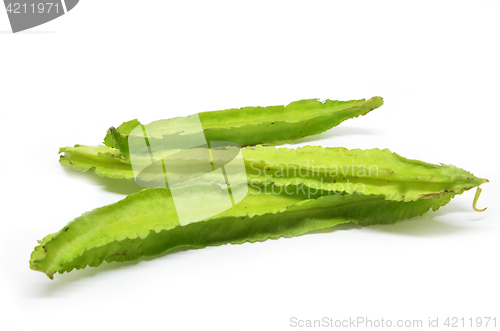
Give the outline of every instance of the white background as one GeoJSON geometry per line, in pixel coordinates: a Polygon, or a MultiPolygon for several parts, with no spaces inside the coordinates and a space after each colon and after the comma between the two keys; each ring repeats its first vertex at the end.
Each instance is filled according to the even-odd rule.
{"type": "Polygon", "coordinates": [[[500,80],[500,1],[168,1],[82,0],[72,11],[60,18],[20,34],[12,34],[6,13],[0,9],[0,89],[1,149],[0,330],[68,329],[79,330],[291,330],[290,318],[306,319],[362,317],[393,320],[438,318],[441,324],[446,317],[495,317],[500,328],[498,251],[500,246],[498,143],[498,123],[500,80]],[[60,167],[57,148],[77,144],[99,145],[108,127],[136,117],[142,122],[234,107],[285,104],[298,99],[312,98],[345,100],[367,98],[377,95],[384,97],[386,105],[362,118],[352,119],[331,130],[293,145],[343,146],[350,148],[388,148],[406,157],[437,163],[451,163],[488,180],[477,207],[490,207],[483,214],[472,211],[473,191],[468,191],[437,212],[389,226],[358,227],[345,225],[335,230],[253,244],[231,245],[178,252],[147,261],[109,264],[56,276],[53,281],[29,268],[28,260],[37,240],[56,231],[83,212],[123,199],[135,186],[60,167]]]}

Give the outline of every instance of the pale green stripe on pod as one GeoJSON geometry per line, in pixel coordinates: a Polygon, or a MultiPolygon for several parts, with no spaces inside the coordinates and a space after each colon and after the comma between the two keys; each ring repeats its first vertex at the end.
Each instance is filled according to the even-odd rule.
{"type": "MultiPolygon", "coordinates": [[[[385,200],[383,196],[353,194],[349,195],[323,195],[319,192],[309,198],[297,188],[288,187],[288,191],[267,189],[263,187],[249,186],[249,195],[237,205],[215,216],[184,226],[180,226],[169,189],[145,189],[118,202],[86,213],[72,221],[57,233],[46,236],[35,249],[31,256],[30,269],[41,271],[51,278],[55,272],[62,273],[91,266],[95,267],[103,262],[136,260],[144,256],[155,256],[176,247],[200,247],[261,241],[271,238],[290,237],[343,223],[352,222],[362,225],[387,224],[411,217],[422,215],[430,209],[436,210],[450,201],[454,194],[450,193],[441,196],[410,202],[398,202],[385,200]]],[[[213,192],[213,184],[189,186],[183,189],[194,199],[200,194],[213,192]]]]}
{"type": "MultiPolygon", "coordinates": [[[[248,107],[198,113],[200,122],[207,141],[231,141],[241,146],[258,145],[276,145],[293,142],[303,137],[318,134],[331,129],[347,119],[364,115],[374,109],[383,105],[383,100],[380,96],[367,99],[346,101],[326,100],[322,103],[317,99],[300,100],[284,106],[248,107]]],[[[189,139],[189,135],[195,135],[199,133],[199,127],[195,126],[189,117],[178,117],[173,119],[155,121],[145,126],[145,131],[154,136],[161,136],[165,134],[164,129],[168,127],[169,132],[174,132],[185,139],[189,139]]],[[[136,120],[123,123],[118,128],[110,127],[104,140],[106,146],[116,148],[128,156],[128,141],[129,135],[134,128],[141,124],[136,120]]]]}

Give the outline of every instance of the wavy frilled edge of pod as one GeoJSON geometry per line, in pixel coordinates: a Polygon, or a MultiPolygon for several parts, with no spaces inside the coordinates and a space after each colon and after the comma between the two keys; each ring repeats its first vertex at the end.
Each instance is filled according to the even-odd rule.
{"type": "MultiPolygon", "coordinates": [[[[448,203],[456,194],[451,193],[427,199],[409,202],[388,201],[382,196],[351,194],[334,194],[316,193],[312,195],[302,192],[298,189],[292,194],[271,186],[251,186],[247,197],[237,205],[217,215],[207,218],[202,221],[181,226],[176,213],[170,189],[145,189],[129,196],[119,202],[90,211],[70,222],[57,233],[46,236],[33,251],[30,261],[30,268],[45,273],[51,280],[54,274],[68,272],[74,269],[81,269],[87,266],[96,267],[105,262],[137,260],[144,256],[156,256],[177,247],[201,247],[261,241],[283,237],[291,237],[307,233],[311,231],[350,222],[362,225],[391,224],[397,221],[422,215],[431,209],[436,210],[448,203]]],[[[212,194],[215,184],[187,186],[185,193],[194,199],[203,194],[212,194]]]]}

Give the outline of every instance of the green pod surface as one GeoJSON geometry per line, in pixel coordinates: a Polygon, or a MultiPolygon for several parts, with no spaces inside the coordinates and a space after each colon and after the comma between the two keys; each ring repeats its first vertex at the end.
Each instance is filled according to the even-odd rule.
{"type": "MultiPolygon", "coordinates": [[[[302,100],[293,102],[285,106],[247,107],[197,113],[200,122],[192,120],[194,115],[156,121],[143,126],[150,135],[161,137],[166,135],[175,136],[185,141],[198,134],[200,127],[195,123],[201,123],[201,127],[207,141],[231,141],[241,146],[258,145],[277,145],[292,142],[306,136],[318,134],[331,129],[347,119],[364,115],[383,104],[383,100],[380,96],[367,99],[346,101],[326,100],[322,103],[317,99],[302,100]]],[[[129,136],[134,128],[141,124],[137,119],[124,123],[117,128],[111,127],[108,131],[103,141],[106,146],[115,148],[128,155],[128,146],[129,136]]]]}
{"type": "MultiPolygon", "coordinates": [[[[180,226],[170,188],[145,189],[118,202],[86,213],[69,223],[57,233],[46,236],[33,251],[30,261],[30,269],[44,272],[51,280],[56,272],[62,273],[88,266],[97,267],[103,262],[138,260],[143,256],[155,256],[176,247],[201,247],[261,241],[271,238],[290,237],[343,223],[353,222],[361,225],[388,224],[404,219],[425,214],[430,208],[436,210],[450,201],[455,193],[448,193],[430,198],[409,202],[388,201],[382,196],[353,194],[347,195],[328,194],[316,192],[312,197],[299,189],[273,190],[274,186],[266,186],[262,187],[250,186],[248,195],[237,205],[219,214],[188,225],[180,226]]],[[[213,189],[215,184],[187,186],[183,189],[185,195],[193,199],[203,194],[218,194],[213,189]]]]}
{"type": "MultiPolygon", "coordinates": [[[[242,149],[247,174],[242,174],[250,184],[265,185],[273,184],[281,186],[294,185],[305,185],[312,189],[343,192],[382,195],[388,200],[401,201],[412,201],[429,198],[451,192],[458,194],[489,181],[478,177],[453,165],[438,165],[405,158],[386,149],[367,149],[325,148],[317,146],[307,146],[294,149],[257,146],[242,149]]],[[[95,147],[82,146],[73,148],[69,147],[60,150],[66,154],[60,159],[61,164],[84,172],[93,167],[98,175],[115,178],[133,179],[134,175],[128,158],[119,156],[114,149],[103,146],[95,147]]],[[[190,165],[203,160],[192,158],[176,168],[180,169],[172,181],[177,183],[175,177],[183,178],[189,175],[190,165]]],[[[152,172],[143,174],[142,179],[148,181],[164,181],[163,173],[152,172]]],[[[210,173],[202,178],[209,183],[210,173]]]]}
{"type": "Polygon", "coordinates": [[[307,146],[293,149],[256,146],[258,147],[245,149],[243,153],[246,165],[248,182],[253,183],[266,184],[271,183],[282,186],[303,184],[309,187],[323,190],[366,194],[383,195],[386,199],[396,201],[415,201],[421,199],[426,199],[451,192],[458,194],[487,182],[487,179],[479,178],[467,171],[452,165],[442,164],[438,165],[417,160],[405,158],[387,149],[369,149],[325,148],[317,146],[307,146]]]}
{"type": "Polygon", "coordinates": [[[132,179],[134,176],[130,162],[124,162],[123,155],[119,150],[102,145],[96,146],[75,145],[74,147],[68,147],[60,148],[58,153],[65,153],[61,155],[59,161],[61,165],[71,167],[76,170],[84,172],[93,169],[98,176],[119,179],[132,179]]]}

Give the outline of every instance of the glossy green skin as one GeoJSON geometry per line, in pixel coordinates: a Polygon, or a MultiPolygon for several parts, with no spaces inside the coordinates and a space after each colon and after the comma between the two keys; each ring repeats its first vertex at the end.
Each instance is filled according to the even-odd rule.
{"type": "MultiPolygon", "coordinates": [[[[265,145],[276,145],[292,142],[304,137],[321,133],[336,126],[347,119],[364,115],[374,109],[383,105],[383,99],[379,97],[374,97],[368,100],[363,99],[359,100],[344,101],[328,100],[321,102],[316,99],[302,100],[290,103],[286,106],[250,107],[204,112],[198,114],[207,141],[230,141],[236,143],[240,146],[248,146],[260,144],[265,145]]],[[[173,119],[155,121],[145,126],[146,131],[153,136],[162,136],[166,123],[184,139],[189,139],[189,135],[198,134],[197,128],[190,126],[191,122],[184,117],[171,118],[173,119]]],[[[104,140],[104,145],[120,150],[123,154],[128,155],[128,141],[129,135],[134,128],[141,124],[136,120],[123,123],[119,128],[110,127],[104,140]]]]}
{"type": "MultiPolygon", "coordinates": [[[[250,186],[248,196],[241,202],[227,211],[199,222],[180,227],[169,189],[145,189],[118,202],[86,213],[71,222],[58,232],[44,238],[31,255],[30,268],[43,272],[52,279],[55,272],[62,273],[91,266],[98,266],[103,262],[138,260],[143,256],[154,256],[177,247],[200,247],[261,241],[272,238],[297,236],[314,230],[351,222],[362,225],[389,224],[404,219],[424,214],[431,208],[435,210],[448,203],[455,194],[449,193],[431,198],[410,202],[398,202],[385,200],[383,196],[353,194],[349,195],[327,195],[319,193],[309,197],[297,190],[292,194],[288,194],[283,191],[279,194],[271,193],[272,190],[265,191],[262,187],[250,186]]],[[[217,184],[186,186],[186,193],[195,196],[210,189],[210,185],[217,184]]]]}

